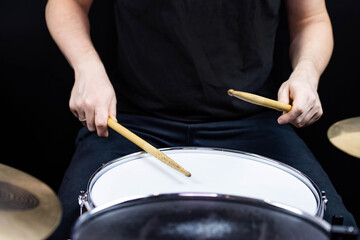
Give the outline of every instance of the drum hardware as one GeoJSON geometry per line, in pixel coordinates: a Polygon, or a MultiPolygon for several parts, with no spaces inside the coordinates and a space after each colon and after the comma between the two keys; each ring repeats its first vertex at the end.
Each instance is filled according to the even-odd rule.
{"type": "Polygon", "coordinates": [[[109,116],[108,121],[108,126],[141,148],[146,152],[147,152],[164,163],[176,170],[184,174],[185,176],[190,177],[191,173],[186,170],[172,159],[162,152],[130,131],[121,125],[115,120],[109,116]]]}
{"type": "Polygon", "coordinates": [[[324,203],[324,207],[325,205],[324,210],[326,210],[327,202],[328,204],[328,199],[327,199],[325,191],[321,191],[321,198],[324,203]]]}
{"type": "Polygon", "coordinates": [[[240,91],[236,91],[232,89],[228,89],[228,95],[235,97],[247,102],[265,107],[267,107],[275,110],[287,112],[291,110],[292,106],[288,104],[281,102],[250,93],[240,91]]]}
{"type": "Polygon", "coordinates": [[[87,209],[90,209],[90,207],[88,203],[89,202],[88,199],[88,194],[84,191],[80,191],[80,193],[78,199],[78,203],[80,207],[80,215],[81,215],[87,211],[87,209]]]}
{"type": "Polygon", "coordinates": [[[328,138],[331,143],[336,147],[346,153],[356,158],[360,158],[360,117],[355,117],[339,121],[330,126],[327,133],[328,138]]]}
{"type": "Polygon", "coordinates": [[[46,239],[56,228],[60,222],[62,211],[60,203],[56,195],[50,187],[36,178],[26,173],[6,165],[0,164],[0,220],[1,224],[0,239],[30,239],[46,239]]]}

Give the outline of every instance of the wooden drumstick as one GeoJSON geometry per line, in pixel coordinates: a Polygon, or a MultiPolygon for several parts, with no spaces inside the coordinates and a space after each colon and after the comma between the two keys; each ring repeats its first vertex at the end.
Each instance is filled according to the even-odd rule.
{"type": "Polygon", "coordinates": [[[254,104],[266,107],[280,111],[284,111],[287,112],[291,110],[292,106],[288,104],[277,101],[267,98],[257,95],[245,92],[240,91],[236,91],[232,89],[231,89],[227,91],[229,95],[254,104]]]}
{"type": "Polygon", "coordinates": [[[108,126],[141,148],[145,151],[169,166],[182,173],[186,176],[189,177],[191,176],[191,173],[187,171],[172,159],[168,156],[147,142],[133,133],[129,130],[121,125],[115,120],[113,118],[109,117],[107,122],[108,126]]]}

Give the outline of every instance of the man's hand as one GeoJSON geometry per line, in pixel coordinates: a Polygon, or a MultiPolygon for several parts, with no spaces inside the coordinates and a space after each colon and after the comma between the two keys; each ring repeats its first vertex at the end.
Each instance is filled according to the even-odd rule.
{"type": "Polygon", "coordinates": [[[318,76],[312,71],[310,67],[302,66],[298,66],[287,81],[282,84],[278,92],[278,101],[283,102],[288,104],[292,104],[292,109],[278,118],[279,125],[280,124],[290,123],[295,126],[299,128],[311,125],[315,122],[322,116],[323,112],[320,100],[317,92],[317,88],[318,76]]]}
{"type": "Polygon", "coordinates": [[[91,62],[82,64],[75,72],[75,82],[71,94],[69,105],[72,112],[80,121],[86,120],[86,125],[90,131],[97,131],[97,134],[101,137],[108,137],[107,119],[110,116],[116,119],[116,98],[114,90],[102,65],[91,62]]]}

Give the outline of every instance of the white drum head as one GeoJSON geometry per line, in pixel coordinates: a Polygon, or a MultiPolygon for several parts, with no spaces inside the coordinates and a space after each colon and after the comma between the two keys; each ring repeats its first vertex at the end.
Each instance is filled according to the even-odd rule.
{"type": "Polygon", "coordinates": [[[259,156],[240,152],[202,148],[181,148],[177,149],[166,149],[162,151],[191,173],[192,177],[187,177],[146,153],[134,154],[115,160],[100,169],[89,182],[89,200],[93,205],[97,206],[114,201],[125,201],[157,195],[169,194],[194,195],[199,194],[206,195],[228,195],[246,197],[284,204],[313,215],[318,214],[320,201],[319,193],[315,185],[300,172],[276,161],[259,156]]]}

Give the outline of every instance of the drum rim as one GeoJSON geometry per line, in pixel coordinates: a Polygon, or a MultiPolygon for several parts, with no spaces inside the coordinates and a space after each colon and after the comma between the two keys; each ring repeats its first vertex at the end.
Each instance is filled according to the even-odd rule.
{"type": "Polygon", "coordinates": [[[296,217],[311,224],[324,233],[328,235],[331,233],[331,225],[320,217],[312,215],[294,207],[288,206],[284,204],[271,201],[264,200],[240,196],[224,195],[223,194],[201,193],[202,195],[195,193],[177,193],[173,194],[165,194],[134,199],[125,202],[116,200],[100,205],[81,215],[76,221],[72,228],[71,235],[73,237],[77,230],[83,226],[87,221],[91,221],[95,217],[101,214],[104,214],[115,209],[123,208],[159,201],[184,200],[207,200],[223,202],[244,203],[248,205],[253,205],[283,213],[296,217]]]}
{"type": "MultiPolygon", "coordinates": [[[[320,191],[319,187],[315,184],[313,180],[309,178],[306,174],[284,163],[274,159],[257,154],[237,150],[222,148],[221,148],[189,146],[185,147],[176,147],[160,148],[160,150],[166,153],[166,151],[193,151],[212,152],[221,153],[227,155],[240,155],[246,156],[253,160],[275,167],[295,177],[308,187],[311,191],[316,199],[317,205],[315,216],[322,218],[326,207],[324,199],[325,198],[324,193],[320,191]]],[[[97,179],[101,177],[101,172],[107,172],[104,170],[112,166],[112,168],[119,165],[135,159],[144,158],[152,155],[143,151],[138,152],[132,153],[115,159],[103,164],[94,172],[89,180],[87,185],[87,189],[85,194],[86,198],[85,207],[92,209],[99,206],[95,205],[91,198],[91,190],[97,179]]],[[[147,198],[154,195],[145,195],[139,196],[134,196],[127,198],[122,198],[122,202],[132,201],[131,200],[147,198]]],[[[202,197],[203,193],[189,192],[189,194],[198,195],[202,197]]],[[[228,195],[226,196],[241,197],[234,195],[228,195]]],[[[215,193],[204,193],[206,194],[217,194],[215,193]]],[[[165,193],[160,195],[170,195],[165,193]]],[[[221,196],[221,193],[216,195],[221,196]]]]}

